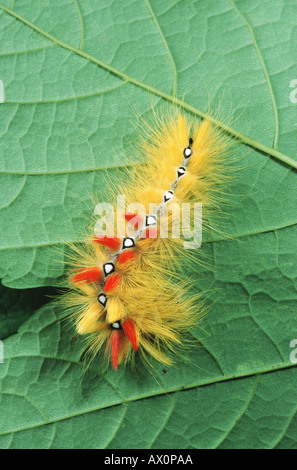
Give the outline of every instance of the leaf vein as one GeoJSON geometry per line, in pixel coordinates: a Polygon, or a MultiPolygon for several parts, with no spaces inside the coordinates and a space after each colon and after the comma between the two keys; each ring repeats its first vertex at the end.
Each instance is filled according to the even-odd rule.
{"type": "MultiPolygon", "coordinates": [[[[177,105],[196,116],[203,118],[207,117],[206,113],[193,106],[190,105],[185,102],[154,87],[148,85],[109,65],[89,54],[83,51],[65,43],[57,38],[48,33],[32,23],[28,20],[1,4],[0,3],[0,8],[5,12],[20,21],[27,26],[30,27],[63,48],[72,52],[96,64],[110,73],[127,81],[134,85],[160,97],[166,101],[177,105]]],[[[269,155],[291,167],[297,169],[297,161],[274,148],[272,148],[238,131],[216,119],[208,115],[208,119],[215,125],[222,129],[228,134],[243,144],[261,151],[267,155],[269,155]]]]}
{"type": "Polygon", "coordinates": [[[231,0],[234,8],[245,23],[248,28],[255,48],[259,57],[265,77],[271,98],[273,109],[275,124],[275,133],[273,146],[276,150],[279,136],[279,124],[278,113],[275,96],[272,85],[266,65],[255,36],[253,29],[251,25],[246,18],[239,9],[234,0],[231,0]]]}
{"type": "Polygon", "coordinates": [[[171,52],[167,41],[163,33],[159,23],[154,12],[150,3],[150,0],[146,0],[147,5],[150,11],[152,17],[161,37],[167,51],[168,55],[169,58],[172,65],[174,77],[172,92],[172,96],[177,96],[177,70],[176,65],[171,52]]]}

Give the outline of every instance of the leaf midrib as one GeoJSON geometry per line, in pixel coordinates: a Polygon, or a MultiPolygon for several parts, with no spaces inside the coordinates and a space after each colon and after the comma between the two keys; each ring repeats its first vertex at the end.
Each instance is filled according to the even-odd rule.
{"type": "MultiPolygon", "coordinates": [[[[160,392],[159,390],[148,394],[123,398],[106,405],[94,407],[74,413],[69,413],[67,416],[59,417],[45,423],[41,423],[30,426],[26,426],[16,429],[12,429],[1,433],[0,437],[11,433],[24,431],[25,430],[37,428],[42,426],[59,422],[89,413],[118,406],[132,402],[143,400],[160,396],[169,395],[177,392],[186,391],[197,388],[211,385],[216,383],[227,382],[233,380],[244,379],[249,377],[258,376],[282,370],[290,369],[296,367],[296,364],[290,363],[281,363],[268,368],[248,371],[244,371],[241,373],[226,375],[207,380],[207,381],[198,382],[173,388],[165,389],[160,392]]],[[[69,361],[68,359],[43,355],[38,355],[30,354],[26,355],[22,354],[20,357],[41,357],[45,359],[60,360],[66,362],[74,362],[78,365],[84,366],[81,362],[69,361]]],[[[113,384],[105,377],[103,378],[114,388],[113,384]]],[[[12,393],[2,392],[2,394],[15,395],[12,393]]],[[[20,396],[26,398],[25,394],[20,396]]]]}
{"type": "Polygon", "coordinates": [[[246,145],[264,153],[278,160],[295,169],[297,169],[297,161],[287,155],[252,138],[238,131],[216,119],[210,116],[206,113],[187,103],[154,87],[149,86],[125,73],[120,71],[80,49],[70,45],[53,36],[10,9],[1,4],[0,7],[3,11],[12,16],[24,24],[63,48],[72,52],[90,61],[125,81],[145,90],[151,94],[155,94],[163,99],[180,107],[194,115],[209,119],[215,126],[217,126],[223,130],[238,141],[246,145]]]}

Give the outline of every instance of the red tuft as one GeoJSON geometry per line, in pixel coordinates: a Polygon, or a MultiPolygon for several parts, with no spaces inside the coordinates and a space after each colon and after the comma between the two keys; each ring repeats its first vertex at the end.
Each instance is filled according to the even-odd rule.
{"type": "Polygon", "coordinates": [[[102,245],[108,248],[113,251],[118,251],[120,248],[121,244],[121,240],[117,237],[110,237],[106,236],[98,237],[94,236],[93,241],[102,245]]]}
{"type": "Polygon", "coordinates": [[[131,344],[134,351],[137,351],[138,349],[138,343],[135,328],[135,326],[132,320],[128,319],[122,323],[122,327],[126,336],[129,340],[131,344]]]}
{"type": "Polygon", "coordinates": [[[138,230],[143,223],[144,219],[141,215],[137,214],[138,213],[125,212],[124,216],[126,221],[129,222],[133,221],[132,222],[131,224],[135,230],[138,230]]]}
{"type": "Polygon", "coordinates": [[[145,231],[142,233],[141,238],[157,238],[158,236],[158,231],[157,227],[151,226],[152,227],[147,227],[145,231]]]}
{"type": "Polygon", "coordinates": [[[118,368],[118,359],[121,347],[123,340],[123,335],[121,331],[115,330],[111,332],[111,358],[112,366],[116,371],[118,368]]]}
{"type": "Polygon", "coordinates": [[[78,272],[71,277],[71,282],[74,283],[84,282],[89,283],[94,283],[101,282],[103,279],[103,273],[101,269],[97,267],[93,267],[93,268],[82,269],[78,270],[78,272]]]}
{"type": "Polygon", "coordinates": [[[121,276],[115,273],[110,275],[109,275],[105,283],[104,288],[104,292],[109,292],[113,290],[117,287],[118,287],[121,281],[121,276]]]}
{"type": "Polygon", "coordinates": [[[137,257],[137,253],[132,249],[125,249],[120,255],[118,259],[118,263],[121,264],[125,263],[129,261],[131,261],[137,257]]]}

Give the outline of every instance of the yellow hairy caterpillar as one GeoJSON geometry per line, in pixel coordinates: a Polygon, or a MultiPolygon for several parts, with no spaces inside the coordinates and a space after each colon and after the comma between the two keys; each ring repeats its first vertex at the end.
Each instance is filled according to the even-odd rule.
{"type": "MultiPolygon", "coordinates": [[[[129,183],[119,190],[124,195],[126,204],[118,225],[123,221],[123,230],[114,234],[114,217],[106,221],[105,228],[106,232],[95,230],[82,249],[75,248],[75,254],[69,277],[69,289],[63,298],[68,307],[75,308],[75,322],[78,335],[90,335],[89,351],[94,357],[101,351],[116,371],[120,363],[128,363],[137,353],[146,358],[151,356],[163,364],[172,365],[172,355],[182,343],[186,333],[194,326],[201,315],[201,301],[194,295],[190,295],[188,287],[175,273],[176,263],[182,263],[189,249],[200,246],[201,242],[194,239],[194,244],[185,240],[190,235],[196,237],[192,227],[197,223],[201,233],[201,206],[207,211],[216,207],[218,194],[225,174],[225,158],[228,139],[206,119],[201,122],[190,122],[180,112],[164,121],[156,119],[155,126],[148,129],[140,145],[143,162],[129,173],[129,183]]],[[[113,191],[116,198],[115,188],[108,187],[108,191],[113,191]]]]}

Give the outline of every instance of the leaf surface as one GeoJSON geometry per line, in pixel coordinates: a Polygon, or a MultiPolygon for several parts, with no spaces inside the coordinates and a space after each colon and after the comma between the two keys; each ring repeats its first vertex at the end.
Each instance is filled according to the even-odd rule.
{"type": "Polygon", "coordinates": [[[89,369],[83,377],[82,342],[73,340],[74,332],[64,327],[60,320],[64,314],[51,305],[36,313],[20,327],[19,333],[4,340],[4,362],[0,364],[1,392],[0,447],[37,448],[262,448],[297,448],[296,389],[296,366],[291,361],[291,341],[296,337],[297,196],[296,185],[296,106],[291,82],[297,77],[296,22],[297,7],[293,1],[277,0],[272,9],[270,1],[229,0],[185,1],[130,0],[126,2],[69,0],[45,2],[38,0],[31,2],[6,0],[0,6],[0,75],[4,88],[4,102],[0,104],[0,192],[0,275],[5,286],[24,289],[57,284],[63,272],[63,242],[81,241],[93,210],[92,194],[107,201],[106,177],[112,181],[119,178],[128,161],[126,155],[137,136],[138,116],[145,117],[150,114],[152,105],[171,106],[177,95],[186,112],[198,117],[210,110],[219,125],[240,141],[237,148],[240,171],[227,189],[230,204],[217,231],[204,239],[203,248],[212,266],[209,271],[198,267],[197,291],[214,292],[215,301],[200,328],[192,332],[201,345],[190,349],[187,360],[180,359],[176,367],[168,369],[155,365],[153,375],[144,369],[101,372],[99,368],[89,369]]]}

